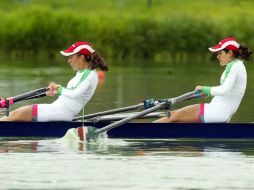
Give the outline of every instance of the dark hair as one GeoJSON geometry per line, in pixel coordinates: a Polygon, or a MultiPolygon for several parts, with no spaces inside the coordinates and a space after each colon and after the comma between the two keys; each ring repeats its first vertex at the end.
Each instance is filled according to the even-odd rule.
{"type": "MultiPolygon", "coordinates": [[[[245,60],[249,60],[252,53],[248,47],[244,44],[240,44],[239,51],[232,50],[235,58],[240,58],[245,60]]],[[[228,51],[225,47],[224,51],[226,52],[230,51],[229,50],[228,51]]]]}
{"type": "MultiPolygon", "coordinates": [[[[84,55],[87,62],[89,62],[89,69],[94,69],[99,68],[104,71],[108,71],[108,68],[104,61],[104,60],[100,55],[98,52],[94,51],[91,55],[91,56],[84,55]]],[[[80,54],[78,55],[82,55],[84,54],[80,54]]]]}

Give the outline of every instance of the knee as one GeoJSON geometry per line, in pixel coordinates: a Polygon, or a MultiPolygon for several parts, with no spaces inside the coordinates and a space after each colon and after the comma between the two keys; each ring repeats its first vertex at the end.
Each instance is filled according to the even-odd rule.
{"type": "Polygon", "coordinates": [[[8,117],[5,118],[9,121],[32,121],[32,115],[31,106],[25,106],[20,108],[19,108],[11,112],[10,113],[8,117]]]}
{"type": "Polygon", "coordinates": [[[167,123],[176,122],[176,116],[175,118],[176,112],[177,111],[171,111],[169,116],[167,117],[162,117],[162,118],[155,121],[153,122],[158,123],[167,123]]]}
{"type": "Polygon", "coordinates": [[[168,119],[169,119],[169,122],[177,122],[178,121],[177,117],[178,119],[178,115],[179,111],[177,110],[173,110],[175,111],[171,111],[170,115],[168,119]]]}
{"type": "Polygon", "coordinates": [[[163,117],[157,120],[153,121],[153,123],[168,123],[169,121],[169,117],[163,117]]]}
{"type": "Polygon", "coordinates": [[[9,117],[14,117],[20,113],[22,112],[23,108],[22,106],[21,108],[19,108],[10,112],[9,115],[9,117]]]}

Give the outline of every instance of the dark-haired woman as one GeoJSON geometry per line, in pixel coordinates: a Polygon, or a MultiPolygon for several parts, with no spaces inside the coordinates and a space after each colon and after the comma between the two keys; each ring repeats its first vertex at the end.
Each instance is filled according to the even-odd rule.
{"type": "Polygon", "coordinates": [[[217,58],[219,61],[221,66],[226,66],[225,70],[221,76],[220,85],[211,87],[205,86],[196,86],[196,90],[201,90],[206,97],[215,96],[210,103],[204,103],[193,105],[188,106],[178,110],[172,111],[170,117],[164,117],[154,122],[189,122],[198,123],[228,122],[237,110],[240,104],[245,92],[247,81],[247,75],[245,67],[243,61],[239,59],[249,60],[251,53],[247,47],[239,44],[235,38],[227,38],[219,42],[219,44],[213,47],[209,48],[210,51],[217,53],[217,58]]]}
{"type": "Polygon", "coordinates": [[[102,57],[95,51],[89,43],[85,42],[78,42],[70,46],[67,50],[61,51],[61,54],[68,57],[68,61],[74,71],[77,71],[76,75],[69,81],[66,88],[53,82],[49,83],[49,91],[47,92],[47,96],[53,96],[57,95],[59,96],[57,100],[50,104],[38,104],[26,106],[17,109],[11,112],[9,116],[0,118],[1,121],[71,121],[75,115],[77,115],[86,104],[90,100],[94,93],[98,83],[98,78],[96,68],[98,68],[104,71],[108,71],[108,68],[104,62],[102,57]]]}

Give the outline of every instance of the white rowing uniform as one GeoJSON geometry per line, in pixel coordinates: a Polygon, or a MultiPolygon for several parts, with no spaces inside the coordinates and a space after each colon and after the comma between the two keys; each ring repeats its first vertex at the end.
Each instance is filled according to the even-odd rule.
{"type": "Polygon", "coordinates": [[[244,95],[247,83],[247,75],[245,67],[241,60],[236,59],[228,64],[221,77],[220,86],[210,87],[209,92],[210,90],[210,95],[214,97],[210,103],[204,103],[204,116],[202,122],[208,123],[217,122],[227,122],[231,119],[232,115],[236,112],[239,106],[244,95]]]}
{"type": "Polygon", "coordinates": [[[57,100],[50,104],[39,104],[33,106],[33,121],[70,121],[76,116],[92,97],[94,93],[98,83],[98,76],[96,70],[83,69],[77,72],[75,77],[72,78],[68,83],[67,87],[65,88],[61,86],[58,89],[58,94],[59,96],[57,100]]]}

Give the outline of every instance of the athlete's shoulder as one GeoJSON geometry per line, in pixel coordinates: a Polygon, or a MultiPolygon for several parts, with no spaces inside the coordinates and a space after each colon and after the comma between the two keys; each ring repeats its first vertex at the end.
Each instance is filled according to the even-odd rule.
{"type": "Polygon", "coordinates": [[[237,60],[233,66],[231,67],[236,68],[245,68],[244,62],[241,60],[237,60]]]}
{"type": "Polygon", "coordinates": [[[244,76],[242,75],[247,75],[246,67],[245,66],[243,61],[241,60],[239,60],[233,65],[231,70],[234,71],[232,72],[236,74],[234,75],[239,75],[244,76]]]}
{"type": "Polygon", "coordinates": [[[91,80],[96,79],[97,80],[98,79],[98,75],[96,70],[94,69],[95,70],[90,70],[90,72],[88,76],[88,78],[93,79],[91,80]]]}
{"type": "Polygon", "coordinates": [[[94,76],[98,76],[97,72],[94,68],[94,70],[91,70],[91,75],[94,76]]]}

